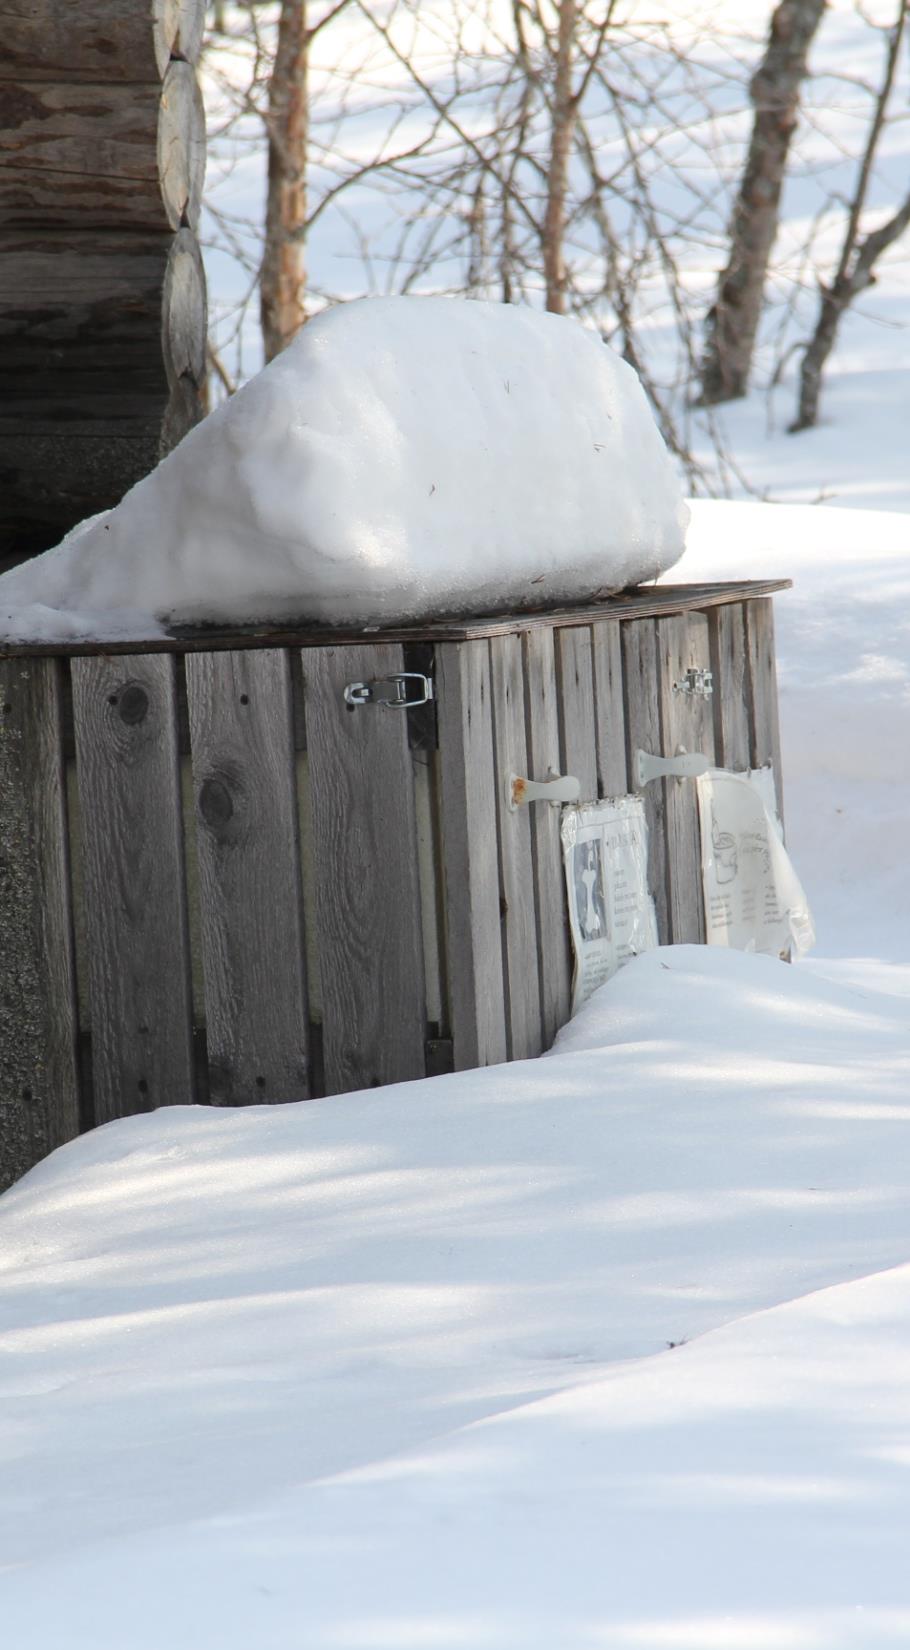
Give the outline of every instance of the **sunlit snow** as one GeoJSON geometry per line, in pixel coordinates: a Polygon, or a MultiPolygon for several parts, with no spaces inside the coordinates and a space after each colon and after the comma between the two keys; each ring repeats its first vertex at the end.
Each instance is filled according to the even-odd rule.
{"type": "MultiPolygon", "coordinates": [[[[666,570],[682,553],[687,516],[679,481],[635,372],[605,344],[575,321],[504,305],[428,298],[397,298],[346,303],[317,317],[275,361],[198,426],[111,511],[77,527],[62,545],[0,578],[0,634],[54,636],[92,632],[91,615],[121,608],[181,621],[314,620],[361,625],[560,602],[618,590],[666,570]]],[[[130,612],[128,634],[143,633],[130,612]]]]}

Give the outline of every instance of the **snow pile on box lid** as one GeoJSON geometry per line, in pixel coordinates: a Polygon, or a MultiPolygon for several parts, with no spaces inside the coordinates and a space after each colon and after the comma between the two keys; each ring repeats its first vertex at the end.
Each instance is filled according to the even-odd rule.
{"type": "Polygon", "coordinates": [[[337,624],[376,624],[588,598],[655,577],[682,554],[687,513],[677,479],[636,374],[596,336],[571,320],[504,305],[436,298],[390,298],[347,303],[316,317],[282,355],[201,424],[112,510],[77,527],[56,549],[0,578],[0,632],[73,635],[80,615],[122,610],[135,634],[145,613],[180,622],[314,619],[337,624]]]}

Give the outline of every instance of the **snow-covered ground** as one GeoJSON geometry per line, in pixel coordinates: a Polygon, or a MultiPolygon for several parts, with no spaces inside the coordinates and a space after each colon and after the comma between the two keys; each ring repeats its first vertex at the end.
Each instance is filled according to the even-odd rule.
{"type": "Polygon", "coordinates": [[[227,1115],[185,1108],[111,1126],[58,1153],[3,1199],[0,1617],[16,1650],[135,1650],[460,1647],[692,1646],[866,1646],[907,1643],[910,1267],[910,1023],[899,999],[849,991],[766,959],[684,947],[642,957],[590,1002],[552,1056],[530,1063],[337,1100],[227,1115]]]}

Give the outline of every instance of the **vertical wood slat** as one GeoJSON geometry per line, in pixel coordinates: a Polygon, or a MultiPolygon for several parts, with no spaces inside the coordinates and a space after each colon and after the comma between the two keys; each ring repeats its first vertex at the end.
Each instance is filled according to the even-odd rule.
{"type": "Polygon", "coordinates": [[[22,659],[0,659],[0,1191],[9,1185],[38,1160],[79,1132],[76,994],[62,750],[61,665],[56,659],[22,659]]]}
{"type": "Polygon", "coordinates": [[[597,767],[600,797],[609,798],[627,795],[629,788],[625,738],[620,625],[617,620],[604,620],[594,624],[591,628],[594,696],[597,732],[597,767]]]}
{"type": "MultiPolygon", "coordinates": [[[[644,620],[623,622],[622,628],[623,678],[628,767],[630,775],[634,775],[636,752],[640,749],[655,755],[664,755],[660,720],[656,621],[644,620]]],[[[659,941],[664,944],[670,943],[670,928],[667,869],[666,781],[656,780],[642,790],[648,834],[648,887],[654,899],[659,941]]]]}
{"type": "Polygon", "coordinates": [[[738,603],[714,608],[708,614],[711,660],[714,684],[713,704],[714,714],[715,753],[718,765],[735,772],[748,771],[751,761],[751,749],[749,707],[749,691],[743,606],[738,603]]]}
{"type": "MultiPolygon", "coordinates": [[[[684,749],[687,753],[700,752],[714,760],[713,708],[710,701],[701,695],[680,691],[677,687],[690,667],[703,672],[710,668],[710,649],[707,618],[704,614],[688,613],[657,621],[661,720],[664,754],[670,756],[684,749]]],[[[697,791],[692,779],[670,779],[658,782],[666,788],[666,811],[669,927],[673,944],[704,942],[705,933],[697,791]]]]}
{"type": "Polygon", "coordinates": [[[302,902],[289,656],[284,650],[196,653],[185,660],[197,828],[196,834],[210,1097],[214,1104],[231,1105],[305,1099],[309,1094],[308,1028],[302,902]]]}
{"type": "Polygon", "coordinates": [[[79,658],[72,661],[74,725],[82,833],[91,1008],[94,1109],[97,1123],[167,1104],[191,1103],[194,1098],[191,992],[178,752],[174,656],[160,655],[79,658]]]}
{"type": "Polygon", "coordinates": [[[580,801],[595,800],[598,792],[597,739],[594,692],[594,672],[591,629],[587,626],[558,629],[555,637],[557,684],[560,724],[561,754],[561,772],[578,778],[580,785],[580,801]]]}
{"type": "Polygon", "coordinates": [[[506,1060],[505,999],[500,932],[500,892],[497,850],[495,780],[489,650],[485,641],[438,644],[436,651],[436,681],[441,792],[441,828],[451,1026],[456,1071],[506,1060]]]}
{"type": "MultiPolygon", "coordinates": [[[[569,928],[560,832],[561,809],[545,804],[530,808],[530,821],[538,936],[540,948],[541,1026],[543,1047],[550,1048],[558,1030],[569,1019],[571,994],[571,965],[569,928]]],[[[526,692],[529,777],[543,781],[560,770],[559,728],[556,698],[555,654],[552,630],[540,628],[524,633],[523,642],[526,692]]]]}
{"type": "Polygon", "coordinates": [[[782,774],[775,661],[773,604],[769,597],[744,602],[751,738],[751,766],[758,768],[771,764],[774,772],[778,812],[782,823],[784,818],[782,774]]]}
{"type": "Polygon", "coordinates": [[[347,682],[377,679],[402,670],[402,648],[395,643],[306,649],[303,658],[316,880],[316,912],[323,1001],[323,1043],[326,1094],[425,1076],[426,1011],[414,781],[405,711],[370,704],[349,710],[342,696],[347,682]]]}
{"type": "Polygon", "coordinates": [[[528,757],[525,723],[525,699],[521,637],[516,634],[490,639],[490,659],[495,761],[495,794],[497,803],[502,909],[502,940],[505,978],[508,1058],[525,1059],[541,1053],[540,956],[536,918],[530,804],[513,810],[508,803],[511,775],[527,777],[528,757]]]}

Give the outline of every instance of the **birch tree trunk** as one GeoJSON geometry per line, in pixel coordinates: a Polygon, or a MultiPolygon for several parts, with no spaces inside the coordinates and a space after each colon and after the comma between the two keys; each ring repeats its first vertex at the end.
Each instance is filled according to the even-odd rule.
{"type": "Polygon", "coordinates": [[[307,75],[310,34],[307,25],[307,0],[282,0],[275,63],[270,83],[268,121],[268,178],[264,250],[260,276],[260,310],[266,362],[272,360],[294,337],[305,321],[305,293],[306,169],[308,137],[308,96],[307,75]]]}
{"type": "Polygon", "coordinates": [[[910,0],[899,0],[898,12],[889,39],[884,72],[854,190],[838,266],[831,285],[821,285],[821,299],[815,331],[804,354],[801,368],[798,410],[790,434],[812,427],[817,423],[823,369],[832,350],[843,313],[861,292],[875,281],[875,265],[885,250],[904,234],[910,224],[910,193],[895,213],[875,231],[860,239],[860,222],[894,84],[910,11],[910,0]]]}
{"type": "Polygon", "coordinates": [[[749,150],[732,217],[728,262],[719,279],[716,300],[708,318],[708,336],[701,369],[701,402],[708,405],[742,397],[747,392],[770,257],[778,227],[779,209],[789,149],[797,124],[801,86],[807,72],[808,51],[827,5],[827,0],[781,0],[773,14],[765,55],[750,85],[754,119],[749,150]]]}

